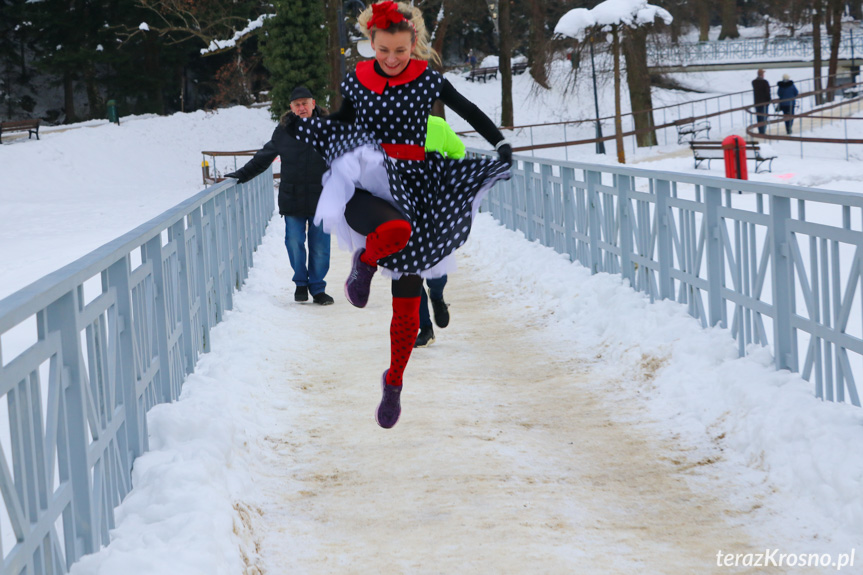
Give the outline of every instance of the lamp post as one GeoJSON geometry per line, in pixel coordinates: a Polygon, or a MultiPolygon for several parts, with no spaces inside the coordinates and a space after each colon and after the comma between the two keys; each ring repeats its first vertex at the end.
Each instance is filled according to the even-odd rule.
{"type": "Polygon", "coordinates": [[[490,15],[493,22],[495,34],[496,37],[499,36],[499,0],[486,0],[487,5],[490,12],[490,15]]]}
{"type": "Polygon", "coordinates": [[[596,119],[595,124],[597,142],[596,143],[596,154],[606,154],[604,143],[601,138],[603,137],[599,118],[600,118],[598,102],[597,86],[594,57],[593,37],[592,33],[589,40],[590,46],[590,51],[592,71],[593,87],[595,106],[596,119]]]}

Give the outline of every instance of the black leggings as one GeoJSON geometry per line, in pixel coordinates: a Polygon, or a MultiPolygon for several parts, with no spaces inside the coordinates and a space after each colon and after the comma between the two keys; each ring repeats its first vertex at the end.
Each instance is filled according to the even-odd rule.
{"type": "MultiPolygon", "coordinates": [[[[357,188],[354,195],[348,202],[345,209],[345,217],[349,226],[362,235],[367,235],[373,232],[383,223],[397,219],[408,221],[397,209],[388,202],[375,196],[363,189],[357,188]]],[[[398,279],[392,281],[391,293],[393,297],[407,298],[420,296],[422,289],[422,278],[418,275],[403,275],[398,279]]]]}

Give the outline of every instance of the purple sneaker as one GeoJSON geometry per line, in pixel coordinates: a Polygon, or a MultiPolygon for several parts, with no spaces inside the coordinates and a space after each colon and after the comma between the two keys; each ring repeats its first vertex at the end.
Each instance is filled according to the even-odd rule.
{"type": "Polygon", "coordinates": [[[386,429],[390,429],[397,423],[400,416],[401,409],[400,404],[400,394],[402,390],[402,386],[387,385],[386,380],[388,369],[382,374],[382,399],[377,409],[375,418],[379,426],[386,429]]]}
{"type": "Polygon", "coordinates": [[[352,270],[345,283],[345,295],[347,300],[356,307],[361,308],[366,306],[369,297],[371,280],[377,269],[360,260],[360,257],[365,250],[361,249],[356,251],[352,257],[352,270]]]}

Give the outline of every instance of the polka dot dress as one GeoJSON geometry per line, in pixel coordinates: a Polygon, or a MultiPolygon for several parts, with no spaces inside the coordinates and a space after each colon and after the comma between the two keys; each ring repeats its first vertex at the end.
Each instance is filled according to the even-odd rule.
{"type": "MultiPolygon", "coordinates": [[[[499,179],[509,179],[509,165],[497,160],[484,159],[447,160],[437,153],[428,153],[423,161],[384,158],[389,199],[412,224],[412,234],[406,246],[398,252],[380,260],[377,264],[397,274],[419,274],[434,267],[466,241],[471,228],[473,214],[486,191],[499,179]]],[[[314,146],[334,169],[333,162],[339,157],[365,145],[373,145],[383,154],[382,144],[425,145],[427,121],[433,103],[440,95],[443,78],[437,71],[427,69],[407,83],[386,86],[380,94],[362,84],[354,71],[342,82],[342,94],[353,103],[356,114],[355,123],[349,125],[325,118],[311,118],[298,123],[296,136],[314,146]]],[[[360,174],[343,174],[359,187],[360,174]]],[[[321,201],[326,201],[327,187],[326,182],[321,201]]]]}

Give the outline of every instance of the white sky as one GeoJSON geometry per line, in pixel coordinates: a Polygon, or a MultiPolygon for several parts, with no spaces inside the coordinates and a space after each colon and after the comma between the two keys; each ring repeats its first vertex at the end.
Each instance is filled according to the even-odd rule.
{"type": "MultiPolygon", "coordinates": [[[[651,304],[615,276],[595,275],[481,215],[447,289],[453,320],[430,349],[416,350],[407,371],[402,421],[391,431],[380,430],[372,420],[388,350],[389,300],[387,282],[377,278],[369,309],[354,310],[340,294],[349,260],[335,248],[328,290],[337,300],[331,308],[294,304],[281,222],[274,217],[247,283],[224,322],[212,332],[214,352],[202,357],[179,402],[155,407],[148,416],[152,450],[135,462],[134,490],[118,510],[112,544],[74,566],[73,574],[369,573],[703,573],[735,571],[716,567],[716,552],[744,553],[778,547],[781,553],[852,553],[863,563],[863,410],[814,400],[810,383],[774,369],[766,350],[740,360],[726,330],[702,330],[681,306],[667,302],[651,304]]],[[[264,144],[274,127],[266,109],[235,108],[217,113],[123,118],[120,126],[97,122],[42,131],[42,141],[14,139],[0,147],[4,173],[0,219],[0,298],[127,231],[200,190],[200,150],[250,149],[264,144]]],[[[773,173],[751,178],[859,191],[863,168],[830,150],[810,148],[802,161],[796,148],[779,145],[773,173]]],[[[559,114],[593,108],[586,75],[574,91],[531,96],[528,74],[515,77],[516,124],[553,121],[559,114]]],[[[634,155],[640,167],[691,172],[689,151],[672,144],[634,155]]],[[[731,91],[748,89],[751,72],[690,75],[688,83],[731,91]]],[[[450,75],[456,87],[494,116],[500,83],[474,84],[450,75]]],[[[597,158],[588,150],[569,152],[586,161],[613,162],[613,157],[597,158]]],[[[693,93],[661,92],[662,99],[693,98],[693,93]]],[[[602,83],[604,106],[611,89],[602,83]]]]}

